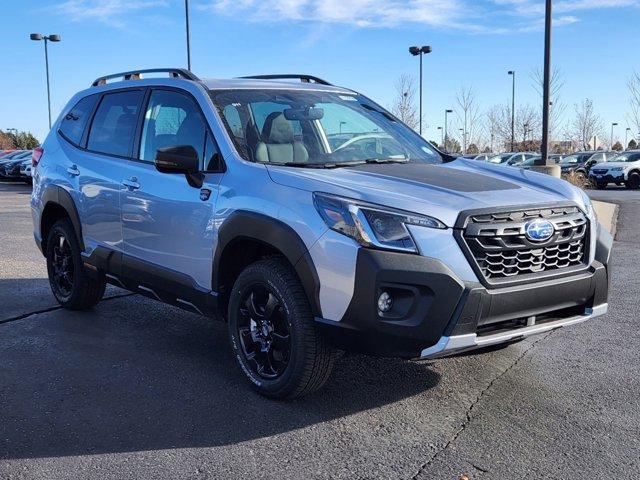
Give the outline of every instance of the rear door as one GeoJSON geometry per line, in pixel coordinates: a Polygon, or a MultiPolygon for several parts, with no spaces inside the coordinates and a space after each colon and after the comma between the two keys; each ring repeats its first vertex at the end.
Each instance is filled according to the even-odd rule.
{"type": "Polygon", "coordinates": [[[144,96],[144,89],[131,89],[108,92],[101,96],[86,136],[86,149],[73,152],[66,169],[68,176],[77,178],[79,197],[78,208],[83,230],[84,241],[89,252],[96,247],[101,247],[107,251],[123,251],[123,242],[121,221],[120,196],[121,183],[125,163],[132,153],[136,124],[144,96]]]}
{"type": "Polygon", "coordinates": [[[142,122],[139,128],[139,146],[134,159],[129,162],[123,180],[124,187],[121,192],[122,218],[125,257],[124,262],[125,276],[137,279],[143,284],[144,277],[141,272],[146,272],[147,280],[152,276],[172,282],[207,290],[211,287],[214,229],[211,223],[222,173],[221,160],[217,146],[210,132],[205,119],[195,99],[187,92],[162,87],[150,89],[142,122]],[[202,187],[193,187],[185,175],[160,173],[154,166],[157,149],[190,144],[198,153],[204,180],[202,187]]]}

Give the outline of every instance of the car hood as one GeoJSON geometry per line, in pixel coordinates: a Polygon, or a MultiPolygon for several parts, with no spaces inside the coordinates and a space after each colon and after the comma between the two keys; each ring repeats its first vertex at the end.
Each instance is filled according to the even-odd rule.
{"type": "Polygon", "coordinates": [[[629,162],[607,162],[605,163],[597,164],[592,167],[592,168],[601,169],[609,169],[613,167],[621,167],[625,168],[630,166],[632,164],[629,162]]]}
{"type": "Polygon", "coordinates": [[[516,168],[460,159],[446,164],[432,165],[418,163],[404,164],[375,164],[333,169],[317,169],[297,168],[268,165],[268,171],[273,181],[279,184],[313,192],[324,192],[431,216],[439,219],[448,226],[452,227],[461,211],[486,208],[519,207],[558,202],[573,202],[585,209],[581,191],[567,182],[547,175],[516,168]]]}

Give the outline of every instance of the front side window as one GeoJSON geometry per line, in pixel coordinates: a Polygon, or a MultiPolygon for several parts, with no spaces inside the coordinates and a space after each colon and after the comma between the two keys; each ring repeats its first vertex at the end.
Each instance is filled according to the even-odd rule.
{"type": "Polygon", "coordinates": [[[87,149],[95,152],[126,157],[130,155],[137,122],[137,116],[143,96],[142,90],[132,90],[105,94],[102,99],[94,117],[88,139],[87,149]]]}
{"type": "Polygon", "coordinates": [[[95,105],[99,98],[99,95],[90,95],[79,100],[76,104],[65,116],[61,121],[59,131],[67,140],[76,145],[80,145],[86,124],[95,105]]]}
{"type": "Polygon", "coordinates": [[[165,90],[153,90],[145,114],[140,147],[139,159],[151,162],[155,160],[157,151],[163,148],[181,146],[190,146],[194,148],[201,162],[204,157],[204,153],[206,137],[206,129],[204,121],[194,101],[186,95],[177,92],[165,90]]]}
{"type": "Polygon", "coordinates": [[[383,109],[360,95],[300,90],[251,90],[211,91],[211,97],[240,155],[247,160],[261,163],[326,166],[363,162],[378,163],[391,161],[396,162],[415,162],[437,164],[442,162],[440,155],[430,144],[383,109]]]}

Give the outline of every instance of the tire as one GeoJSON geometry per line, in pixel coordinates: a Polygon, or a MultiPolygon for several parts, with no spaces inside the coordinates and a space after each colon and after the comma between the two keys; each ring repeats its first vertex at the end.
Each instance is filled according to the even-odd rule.
{"type": "Polygon", "coordinates": [[[66,309],[73,310],[84,310],[95,306],[103,297],[106,286],[104,278],[96,279],[87,275],[85,271],[76,234],[72,224],[68,219],[63,219],[56,222],[52,227],[47,238],[46,250],[47,266],[49,281],[54,296],[60,305],[66,309]]]}
{"type": "Polygon", "coordinates": [[[636,172],[632,172],[634,173],[629,174],[628,180],[626,182],[626,187],[630,189],[636,189],[640,188],[640,173],[636,172]]]}
{"type": "Polygon", "coordinates": [[[311,393],[322,387],[328,380],[336,358],[336,352],[325,341],[315,328],[313,315],[303,287],[290,265],[283,259],[275,257],[252,263],[239,275],[231,292],[228,311],[228,326],[231,345],[240,368],[259,394],[275,399],[291,399],[311,393]]]}

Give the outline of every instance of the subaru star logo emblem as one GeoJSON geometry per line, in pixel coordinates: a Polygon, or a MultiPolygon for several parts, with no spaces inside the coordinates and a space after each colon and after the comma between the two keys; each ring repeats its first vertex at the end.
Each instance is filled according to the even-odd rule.
{"type": "Polygon", "coordinates": [[[547,220],[538,219],[527,222],[525,225],[525,237],[531,241],[542,242],[547,240],[553,236],[555,230],[553,224],[547,220]]]}

